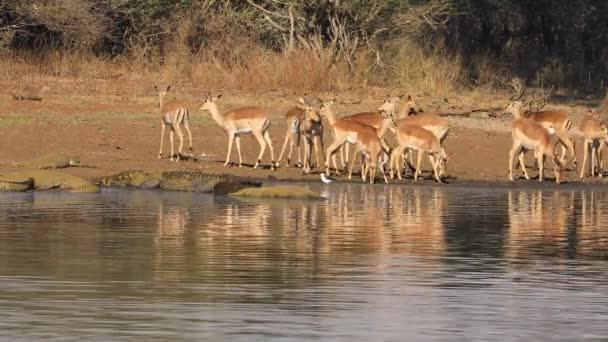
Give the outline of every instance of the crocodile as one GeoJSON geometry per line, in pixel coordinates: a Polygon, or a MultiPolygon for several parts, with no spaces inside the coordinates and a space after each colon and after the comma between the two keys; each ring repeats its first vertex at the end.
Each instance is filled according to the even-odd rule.
{"type": "Polygon", "coordinates": [[[18,166],[29,168],[40,169],[58,169],[65,168],[73,166],[80,166],[80,156],[68,155],[61,153],[52,153],[43,156],[39,158],[24,162],[18,163],[18,166]]]}
{"type": "Polygon", "coordinates": [[[30,190],[34,188],[34,179],[30,177],[25,177],[17,175],[10,174],[8,175],[0,175],[0,191],[21,192],[30,190]]]}
{"type": "Polygon", "coordinates": [[[7,189],[3,191],[23,191],[33,189],[41,190],[56,189],[65,190],[71,192],[100,192],[99,186],[82,178],[55,171],[34,169],[22,169],[7,175],[0,176],[0,188],[7,189]],[[15,185],[14,180],[19,182],[15,185]]]}
{"type": "Polygon", "coordinates": [[[216,195],[223,195],[234,192],[250,187],[257,187],[261,186],[261,182],[226,174],[219,174],[201,171],[167,171],[162,173],[161,178],[161,188],[166,190],[199,192],[212,193],[216,195]]]}
{"type": "Polygon", "coordinates": [[[160,177],[140,170],[127,170],[114,175],[105,177],[101,179],[101,184],[104,186],[133,187],[142,188],[156,188],[160,186],[160,177]]]}

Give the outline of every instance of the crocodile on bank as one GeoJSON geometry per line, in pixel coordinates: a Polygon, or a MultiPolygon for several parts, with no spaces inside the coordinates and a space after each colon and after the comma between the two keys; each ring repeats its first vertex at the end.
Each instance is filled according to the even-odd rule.
{"type": "Polygon", "coordinates": [[[200,171],[170,171],[164,172],[159,176],[141,171],[137,170],[129,170],[109,177],[105,177],[101,180],[101,184],[107,186],[137,187],[140,188],[152,188],[159,187],[165,190],[179,191],[200,192],[222,195],[237,191],[244,188],[260,186],[261,183],[246,179],[230,175],[217,174],[200,171]]]}
{"type": "Polygon", "coordinates": [[[0,191],[4,191],[19,192],[30,190],[34,188],[34,179],[32,178],[14,174],[0,174],[0,191]]]}
{"type": "Polygon", "coordinates": [[[18,162],[18,166],[29,168],[40,169],[57,169],[80,165],[80,156],[68,155],[61,153],[51,153],[35,159],[19,163],[18,162]]]}
{"type": "Polygon", "coordinates": [[[84,179],[56,171],[33,169],[24,169],[0,176],[0,190],[7,191],[24,191],[32,189],[46,190],[47,189],[59,189],[74,192],[99,192],[100,188],[95,184],[84,179]],[[16,179],[19,183],[14,183],[16,179]]]}
{"type": "Polygon", "coordinates": [[[133,187],[142,188],[155,188],[159,187],[161,182],[160,177],[140,170],[127,170],[114,175],[105,177],[101,179],[101,184],[104,186],[133,187]]]}

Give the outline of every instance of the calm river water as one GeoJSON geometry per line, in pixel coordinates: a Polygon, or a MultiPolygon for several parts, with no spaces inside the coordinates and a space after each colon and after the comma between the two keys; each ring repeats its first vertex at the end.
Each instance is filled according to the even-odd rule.
{"type": "Polygon", "coordinates": [[[247,200],[184,193],[106,190],[100,194],[32,193],[0,195],[0,339],[15,341],[122,341],[126,340],[149,341],[207,340],[212,341],[289,341],[312,340],[351,341],[485,341],[606,340],[608,336],[608,192],[512,190],[353,185],[326,185],[306,185],[329,197],[323,202],[247,200]]]}

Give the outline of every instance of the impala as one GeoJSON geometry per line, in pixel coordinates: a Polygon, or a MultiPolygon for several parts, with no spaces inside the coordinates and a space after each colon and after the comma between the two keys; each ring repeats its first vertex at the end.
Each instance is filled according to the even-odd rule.
{"type": "Polygon", "coordinates": [[[304,116],[305,110],[299,106],[295,106],[290,108],[285,115],[286,131],[284,142],[280,153],[278,158],[277,165],[278,167],[283,159],[284,152],[289,144],[289,152],[288,152],[286,165],[289,166],[291,161],[291,158],[294,148],[297,148],[298,157],[298,161],[297,166],[301,166],[301,160],[300,137],[300,123],[304,116]]]}
{"type": "MultiPolygon", "coordinates": [[[[442,184],[441,175],[438,169],[448,159],[447,155],[442,147],[438,138],[430,131],[420,126],[414,125],[400,124],[398,130],[397,136],[398,142],[398,147],[392,153],[390,163],[390,177],[394,177],[395,170],[400,181],[402,179],[399,159],[402,153],[407,150],[418,150],[417,164],[415,170],[420,170],[420,166],[424,151],[428,154],[433,170],[435,179],[442,184]]],[[[419,172],[415,172],[413,181],[417,181],[419,172]]]]}
{"type": "Polygon", "coordinates": [[[581,123],[580,130],[584,136],[584,145],[583,143],[584,153],[583,160],[581,169],[580,178],[584,178],[585,174],[585,167],[589,153],[591,153],[590,170],[591,178],[595,175],[596,166],[598,172],[598,176],[602,177],[601,170],[602,161],[601,156],[601,151],[608,141],[608,129],[606,125],[598,119],[588,114],[581,123]]]}
{"type": "Polygon", "coordinates": [[[294,148],[298,149],[298,162],[297,167],[301,166],[301,159],[300,142],[303,136],[308,139],[305,142],[305,150],[307,146],[306,143],[312,142],[314,145],[317,163],[320,167],[319,144],[322,152],[324,148],[323,137],[323,128],[322,123],[315,118],[320,118],[317,111],[313,116],[312,121],[310,114],[307,119],[306,110],[314,111],[313,105],[309,104],[306,96],[298,99],[298,104],[290,109],[285,115],[286,127],[287,125],[284,143],[279,156],[277,166],[281,161],[288,144],[290,149],[287,158],[287,166],[289,166],[291,161],[291,156],[294,148]],[[306,125],[302,125],[305,121],[306,125]]]}
{"type": "Polygon", "coordinates": [[[186,105],[182,102],[174,100],[166,101],[166,96],[172,86],[168,85],[166,90],[160,91],[156,85],[154,88],[158,93],[161,121],[161,131],[160,148],[158,158],[162,159],[163,146],[166,127],[170,129],[170,143],[171,149],[170,160],[178,161],[182,155],[183,143],[183,133],[180,126],[182,124],[188,135],[189,141],[189,149],[192,153],[192,135],[189,126],[189,113],[186,105]],[[174,160],[174,132],[177,134],[180,141],[177,155],[174,160]]]}
{"type": "MultiPolygon", "coordinates": [[[[330,175],[329,166],[329,160],[339,148],[348,143],[357,145],[358,152],[362,152],[365,156],[367,161],[362,168],[362,177],[365,181],[366,175],[369,170],[370,174],[370,183],[374,183],[376,171],[376,165],[379,155],[383,151],[382,144],[378,135],[378,131],[371,126],[350,120],[344,119],[336,119],[332,106],[335,100],[321,104],[321,115],[327,117],[329,123],[334,133],[334,140],[330,146],[326,149],[326,157],[325,166],[327,175],[330,175]]],[[[355,155],[350,163],[349,174],[349,179],[352,174],[352,169],[354,165],[355,155]]],[[[386,182],[388,182],[381,163],[380,168],[386,182]]],[[[385,120],[387,125],[393,120],[386,115],[385,120]]]]}
{"type": "Polygon", "coordinates": [[[524,110],[526,103],[522,99],[525,93],[525,87],[519,82],[514,82],[515,93],[511,98],[505,112],[510,113],[515,120],[522,118],[526,118],[538,123],[546,129],[553,128],[558,139],[562,147],[562,153],[559,161],[566,167],[569,163],[566,159],[567,152],[571,156],[573,165],[575,172],[577,169],[577,162],[575,154],[574,144],[568,136],[568,132],[572,126],[572,122],[569,118],[567,113],[560,111],[528,111],[524,110]]]}
{"type": "Polygon", "coordinates": [[[271,139],[269,134],[270,122],[269,113],[263,108],[251,106],[234,109],[222,114],[220,112],[217,105],[217,101],[222,95],[213,96],[208,94],[206,101],[199,109],[209,111],[214,121],[228,133],[228,149],[225,166],[229,164],[233,142],[235,141],[239,160],[239,167],[242,167],[242,159],[240,145],[240,136],[244,134],[253,134],[260,146],[260,152],[253,168],[257,170],[267,145],[270,149],[271,161],[271,170],[275,170],[274,156],[274,152],[271,139]]]}
{"type": "Polygon", "coordinates": [[[323,127],[321,118],[319,115],[318,110],[301,98],[299,101],[304,106],[304,116],[299,125],[299,134],[298,139],[304,136],[305,142],[305,149],[303,171],[305,173],[311,172],[312,168],[311,163],[312,145],[314,145],[316,158],[317,166],[321,167],[321,160],[319,156],[319,145],[321,145],[321,150],[323,150],[323,127]]]}
{"type": "Polygon", "coordinates": [[[554,144],[551,140],[551,136],[555,131],[553,127],[546,128],[535,121],[528,119],[522,118],[512,121],[512,132],[513,144],[509,154],[509,179],[513,182],[513,160],[516,154],[518,154],[519,163],[526,179],[530,179],[524,163],[524,153],[528,150],[533,150],[539,167],[539,181],[542,182],[544,175],[544,164],[545,156],[549,157],[555,166],[554,170],[557,184],[561,183],[561,176],[564,166],[560,159],[554,153],[554,144]]]}
{"type": "MultiPolygon", "coordinates": [[[[403,125],[413,125],[421,127],[431,132],[438,140],[441,145],[449,133],[450,127],[448,120],[435,113],[418,113],[416,109],[417,105],[408,94],[407,101],[402,109],[398,109],[398,103],[401,97],[387,97],[383,103],[379,110],[390,113],[395,117],[400,119],[396,122],[398,128],[403,125]]],[[[441,177],[445,173],[446,161],[442,161],[439,166],[440,173],[441,177]]],[[[406,152],[409,156],[410,160],[408,164],[411,169],[412,157],[410,151],[406,152]]],[[[418,168],[413,172],[420,173],[421,169],[418,168]]],[[[394,133],[398,134],[398,130],[394,133]]]]}

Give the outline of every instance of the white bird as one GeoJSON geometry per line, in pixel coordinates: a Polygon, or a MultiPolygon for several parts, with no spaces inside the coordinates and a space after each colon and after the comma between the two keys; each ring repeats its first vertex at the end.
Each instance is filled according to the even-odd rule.
{"type": "Polygon", "coordinates": [[[320,174],[322,182],[326,184],[332,183],[333,181],[333,179],[326,177],[325,173],[322,173],[320,174]]]}

